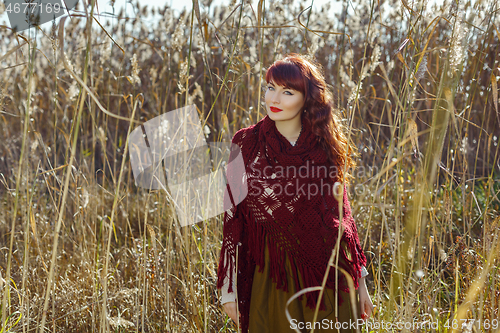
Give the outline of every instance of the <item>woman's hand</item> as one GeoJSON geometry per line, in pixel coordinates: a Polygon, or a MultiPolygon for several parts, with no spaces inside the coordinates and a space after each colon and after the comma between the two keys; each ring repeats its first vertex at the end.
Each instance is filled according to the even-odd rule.
{"type": "Polygon", "coordinates": [[[238,318],[239,320],[239,316],[237,314],[237,307],[236,302],[229,302],[222,305],[224,310],[231,319],[238,325],[239,325],[238,318]]]}
{"type": "Polygon", "coordinates": [[[371,315],[373,311],[374,307],[367,289],[365,281],[365,277],[359,279],[359,286],[358,290],[359,298],[361,309],[361,318],[364,320],[368,319],[371,315]]]}

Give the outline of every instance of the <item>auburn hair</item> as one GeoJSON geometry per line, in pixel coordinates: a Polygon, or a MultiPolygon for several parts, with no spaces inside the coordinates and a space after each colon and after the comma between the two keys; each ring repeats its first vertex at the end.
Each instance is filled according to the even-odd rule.
{"type": "Polygon", "coordinates": [[[285,88],[297,90],[304,94],[305,100],[302,112],[302,120],[307,121],[321,146],[326,151],[329,162],[337,169],[337,180],[341,182],[345,178],[345,182],[349,183],[353,176],[348,172],[357,165],[351,156],[356,154],[356,147],[347,140],[344,126],[342,124],[339,110],[334,108],[332,92],[328,90],[323,73],[323,67],[310,56],[292,53],[276,61],[267,69],[265,78],[267,83],[272,82],[285,88]],[[344,166],[346,171],[344,175],[344,166]]]}

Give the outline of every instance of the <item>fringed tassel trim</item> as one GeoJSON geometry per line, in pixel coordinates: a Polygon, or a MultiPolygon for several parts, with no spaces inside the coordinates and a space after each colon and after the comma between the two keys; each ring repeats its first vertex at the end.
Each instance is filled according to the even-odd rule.
{"type": "Polygon", "coordinates": [[[267,240],[267,246],[269,251],[270,269],[270,276],[273,282],[277,283],[277,288],[288,292],[288,283],[286,271],[286,265],[285,265],[287,258],[286,252],[282,249],[278,247],[276,243],[274,242],[268,237],[267,240]]]}
{"type": "Polygon", "coordinates": [[[233,283],[236,257],[235,254],[229,252],[235,252],[227,250],[227,246],[223,245],[221,252],[221,261],[219,265],[217,276],[218,276],[216,288],[220,289],[223,287],[226,276],[230,277],[229,278],[229,285],[228,292],[233,292],[233,283]]]}
{"type": "Polygon", "coordinates": [[[266,231],[259,222],[253,222],[253,229],[250,233],[249,242],[255,263],[258,267],[259,272],[262,272],[264,270],[265,260],[265,252],[261,249],[265,249],[266,239],[266,231]]]}

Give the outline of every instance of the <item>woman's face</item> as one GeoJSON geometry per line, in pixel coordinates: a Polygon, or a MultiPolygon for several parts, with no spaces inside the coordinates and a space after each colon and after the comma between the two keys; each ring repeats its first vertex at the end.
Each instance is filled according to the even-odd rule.
{"type": "Polygon", "coordinates": [[[284,88],[283,86],[279,86],[270,81],[267,86],[267,89],[265,95],[265,101],[267,113],[270,119],[276,121],[289,120],[294,118],[300,114],[304,104],[304,94],[296,90],[284,88]]]}

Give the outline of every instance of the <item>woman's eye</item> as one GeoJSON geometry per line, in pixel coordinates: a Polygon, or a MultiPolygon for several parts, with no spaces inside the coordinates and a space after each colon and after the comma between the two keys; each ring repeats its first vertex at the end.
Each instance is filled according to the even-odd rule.
{"type": "MultiPolygon", "coordinates": [[[[270,90],[274,90],[274,87],[270,86],[268,86],[267,89],[270,90]]],[[[285,93],[289,93],[287,94],[292,95],[294,94],[289,91],[285,91],[285,93]]]]}

